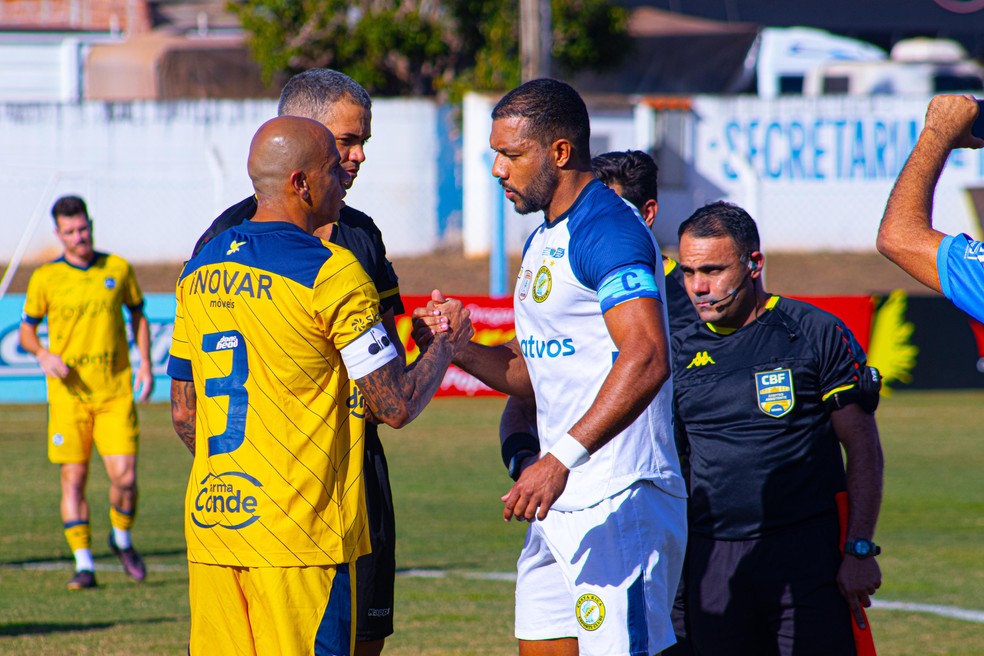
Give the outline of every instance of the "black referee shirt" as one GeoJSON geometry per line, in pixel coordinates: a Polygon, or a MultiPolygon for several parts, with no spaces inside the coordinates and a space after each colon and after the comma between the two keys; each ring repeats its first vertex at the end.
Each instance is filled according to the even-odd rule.
{"type": "Polygon", "coordinates": [[[855,386],[866,355],[841,320],[809,304],[773,296],[759,319],[727,335],[704,323],[694,323],[680,334],[673,367],[678,438],[690,443],[690,531],[709,538],[727,540],[756,538],[835,511],[834,494],[847,488],[840,446],[824,401],[835,392],[855,386]]]}

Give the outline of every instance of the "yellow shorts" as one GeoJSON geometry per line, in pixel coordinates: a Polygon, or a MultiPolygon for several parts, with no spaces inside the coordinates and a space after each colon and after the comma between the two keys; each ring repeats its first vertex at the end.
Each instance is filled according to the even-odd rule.
{"type": "Polygon", "coordinates": [[[354,647],[355,624],[352,609],[355,605],[354,569],[348,565],[313,567],[273,567],[251,568],[211,565],[189,562],[189,592],[191,608],[190,654],[194,656],[252,656],[272,654],[287,656],[350,656],[354,647]]]}
{"type": "Polygon", "coordinates": [[[138,450],[139,425],[135,404],[132,397],[127,396],[103,401],[85,402],[74,399],[60,399],[49,403],[48,436],[48,455],[51,462],[57,464],[70,464],[89,462],[94,442],[101,456],[118,455],[135,455],[138,450]]]}

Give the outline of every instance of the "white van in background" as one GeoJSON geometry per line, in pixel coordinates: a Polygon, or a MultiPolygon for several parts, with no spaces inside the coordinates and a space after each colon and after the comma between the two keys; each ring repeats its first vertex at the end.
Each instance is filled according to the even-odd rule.
{"type": "Polygon", "coordinates": [[[807,74],[820,65],[836,63],[875,62],[888,59],[888,55],[884,50],[868,42],[832,34],[820,29],[804,27],[776,28],[768,27],[762,29],[756,44],[755,63],[758,96],[764,98],[774,98],[781,95],[801,95],[804,91],[804,82],[807,74]]]}
{"type": "Polygon", "coordinates": [[[984,66],[969,58],[961,45],[954,41],[945,39],[916,38],[900,41],[892,49],[889,60],[828,62],[818,65],[805,75],[802,93],[807,96],[832,95],[864,96],[868,95],[931,96],[940,93],[969,92],[979,94],[984,88],[984,66]]]}

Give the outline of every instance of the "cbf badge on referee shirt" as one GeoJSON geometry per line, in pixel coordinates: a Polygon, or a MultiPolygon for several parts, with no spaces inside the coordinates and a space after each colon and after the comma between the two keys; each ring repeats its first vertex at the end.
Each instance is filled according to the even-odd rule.
{"type": "Polygon", "coordinates": [[[777,418],[784,416],[792,410],[795,404],[793,381],[791,370],[787,369],[778,369],[765,372],[758,372],[754,373],[759,408],[766,415],[777,418]]]}

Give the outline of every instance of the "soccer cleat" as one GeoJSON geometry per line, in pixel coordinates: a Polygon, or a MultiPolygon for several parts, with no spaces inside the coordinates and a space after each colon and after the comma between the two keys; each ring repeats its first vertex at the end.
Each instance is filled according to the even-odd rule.
{"type": "Polygon", "coordinates": [[[76,572],[73,578],[68,582],[67,586],[68,590],[77,590],[97,587],[97,585],[93,571],[87,570],[81,570],[76,572]]]}
{"type": "Polygon", "coordinates": [[[116,544],[114,534],[110,531],[108,542],[110,550],[119,558],[124,570],[128,576],[135,581],[140,582],[144,580],[146,576],[146,568],[142,559],[132,546],[125,549],[118,548],[116,544]]]}

